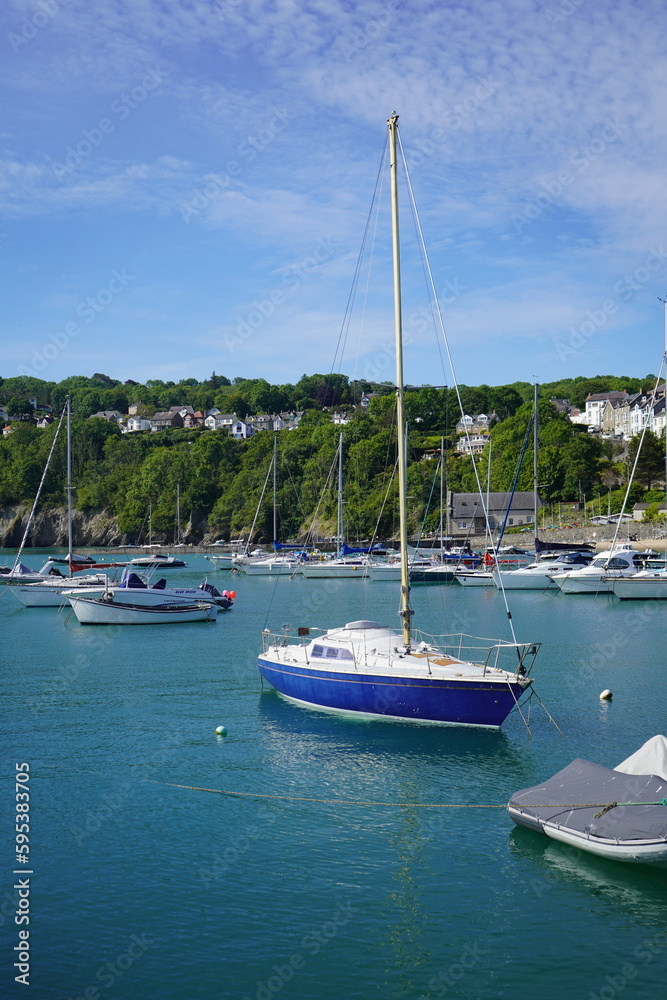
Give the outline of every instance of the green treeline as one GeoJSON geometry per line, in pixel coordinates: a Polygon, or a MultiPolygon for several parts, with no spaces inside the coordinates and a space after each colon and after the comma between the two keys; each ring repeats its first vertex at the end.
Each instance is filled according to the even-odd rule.
{"type": "MultiPolygon", "coordinates": [[[[265,489],[254,538],[271,540],[273,510],[272,477],[267,477],[277,436],[277,503],[280,539],[331,536],[336,530],[337,439],[343,430],[346,536],[351,540],[393,536],[397,528],[396,435],[393,389],[350,382],[343,374],[305,376],[295,385],[272,386],[264,380],[230,379],[214,375],[203,383],[191,378],[178,382],[119,383],[104,375],[71,377],[57,384],[25,377],[0,380],[0,402],[20,415],[28,397],[53,407],[54,423],[39,430],[26,414],[0,443],[0,507],[34,499],[67,393],[73,398],[72,454],[76,507],[102,509],[118,517],[120,529],[132,541],[147,540],[149,508],[155,538],[174,538],[177,496],[180,492],[181,524],[191,523],[189,541],[209,532],[232,538],[249,531],[265,489]],[[305,410],[298,427],[276,433],[259,432],[246,441],[231,439],[226,432],[196,428],[122,434],[116,423],[88,416],[99,410],[126,410],[130,403],[140,403],[148,412],[186,404],[203,411],[213,407],[239,415],[305,410]],[[339,429],[323,406],[347,411],[351,421],[339,429]],[[376,392],[366,410],[357,405],[364,391],[376,392]]],[[[589,393],[624,388],[632,392],[654,381],[602,376],[565,380],[540,387],[540,445],[538,454],[540,493],[547,502],[603,497],[627,480],[629,456],[618,446],[574,425],[549,402],[549,397],[564,397],[580,407],[589,393]]],[[[446,444],[445,481],[452,491],[477,490],[472,458],[454,453],[460,409],[454,390],[423,387],[406,392],[410,461],[408,487],[411,530],[436,530],[439,522],[439,453],[441,436],[446,444]]],[[[532,387],[528,382],[502,386],[460,387],[464,410],[470,414],[495,411],[502,418],[491,431],[491,490],[509,490],[532,411],[532,387]]],[[[42,494],[45,504],[63,505],[66,469],[65,432],[62,428],[42,494]]],[[[664,446],[654,438],[638,470],[636,499],[664,476],[664,446]]],[[[518,489],[532,489],[532,441],[519,477],[518,489]]],[[[475,460],[485,489],[488,451],[475,460]]]]}

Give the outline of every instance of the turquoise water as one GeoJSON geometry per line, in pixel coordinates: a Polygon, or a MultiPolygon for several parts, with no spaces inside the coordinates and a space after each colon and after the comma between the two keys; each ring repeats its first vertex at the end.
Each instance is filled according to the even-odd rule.
{"type": "MultiPolygon", "coordinates": [[[[536,688],[565,733],[561,736],[536,705],[531,710],[532,739],[515,713],[500,732],[349,720],[292,706],[261,686],[256,665],[264,624],[329,626],[364,617],[394,624],[397,596],[392,584],[249,578],[212,572],[216,585],[238,591],[237,606],[216,623],[116,628],[83,627],[52,609],[23,609],[8,592],[0,598],[1,699],[3,723],[3,890],[12,902],[14,762],[31,764],[30,996],[42,1000],[85,997],[89,1000],[256,1000],[475,998],[655,998],[663,995],[667,962],[667,872],[612,864],[514,828],[503,809],[433,810],[373,803],[504,803],[513,790],[539,782],[578,755],[613,767],[653,734],[666,731],[667,608],[657,602],[622,603],[605,598],[514,593],[511,603],[518,637],[545,643],[536,664],[536,688]],[[162,782],[261,794],[358,800],[362,805],[229,797],[170,786],[162,782]],[[598,701],[604,687],[615,692],[610,705],[598,701]],[[229,735],[214,735],[222,723],[229,735]]],[[[497,591],[453,586],[414,588],[416,623],[429,632],[465,631],[507,636],[502,600],[497,591]]],[[[18,927],[3,917],[0,996],[25,996],[12,967],[18,927]]],[[[204,556],[190,556],[188,570],[168,571],[172,580],[197,582],[208,566],[204,556]]]]}

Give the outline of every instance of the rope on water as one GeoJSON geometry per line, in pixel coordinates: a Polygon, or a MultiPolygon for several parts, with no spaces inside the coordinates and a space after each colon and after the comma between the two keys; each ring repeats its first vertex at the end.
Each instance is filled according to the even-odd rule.
{"type": "Polygon", "coordinates": [[[500,804],[452,804],[401,802],[383,802],[363,800],[328,799],[300,796],[282,795],[225,790],[165,782],[149,779],[145,779],[150,783],[172,787],[212,793],[234,797],[245,797],[259,799],[298,801],[325,804],[357,806],[374,806],[408,808],[428,808],[432,809],[447,808],[474,808],[497,809],[506,808],[506,803],[500,804]]]}
{"type": "MultiPolygon", "coordinates": [[[[444,809],[502,809],[507,808],[507,803],[497,804],[465,803],[460,804],[446,803],[384,802],[364,800],[327,799],[311,797],[224,790],[146,779],[147,783],[152,783],[164,786],[200,791],[233,797],[308,802],[320,804],[359,806],[373,806],[407,808],[444,809]]],[[[598,808],[602,810],[596,817],[618,806],[667,805],[667,798],[653,802],[635,802],[548,804],[530,804],[530,809],[557,808],[598,808]]]]}

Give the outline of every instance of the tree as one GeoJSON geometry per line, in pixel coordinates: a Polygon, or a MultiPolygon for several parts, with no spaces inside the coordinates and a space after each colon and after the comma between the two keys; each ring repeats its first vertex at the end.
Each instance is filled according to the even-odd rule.
{"type": "MultiPolygon", "coordinates": [[[[655,480],[664,481],[665,473],[665,451],[664,436],[662,439],[648,429],[645,434],[635,472],[635,480],[650,490],[655,480]]],[[[630,476],[641,441],[641,435],[635,435],[631,440],[629,445],[627,462],[628,476],[630,476]]]]}
{"type": "Polygon", "coordinates": [[[19,420],[27,422],[31,420],[33,416],[34,410],[33,404],[27,400],[15,395],[10,400],[7,409],[8,415],[17,417],[19,420]]]}

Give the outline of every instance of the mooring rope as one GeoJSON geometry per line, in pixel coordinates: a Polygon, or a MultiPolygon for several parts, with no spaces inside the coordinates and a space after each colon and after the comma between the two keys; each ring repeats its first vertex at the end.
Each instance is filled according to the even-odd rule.
{"type": "MultiPolygon", "coordinates": [[[[497,804],[467,803],[426,803],[404,802],[384,802],[365,800],[328,799],[311,797],[225,790],[160,781],[153,779],[146,779],[147,783],[152,783],[165,786],[218,794],[233,797],[244,797],[260,799],[309,802],[313,803],[356,806],[373,806],[407,808],[442,809],[477,809],[507,809],[507,803],[497,804]]],[[[655,802],[614,802],[610,803],[530,804],[526,807],[533,809],[556,808],[600,808],[607,811],[618,806],[667,805],[667,797],[655,802]]]]}

